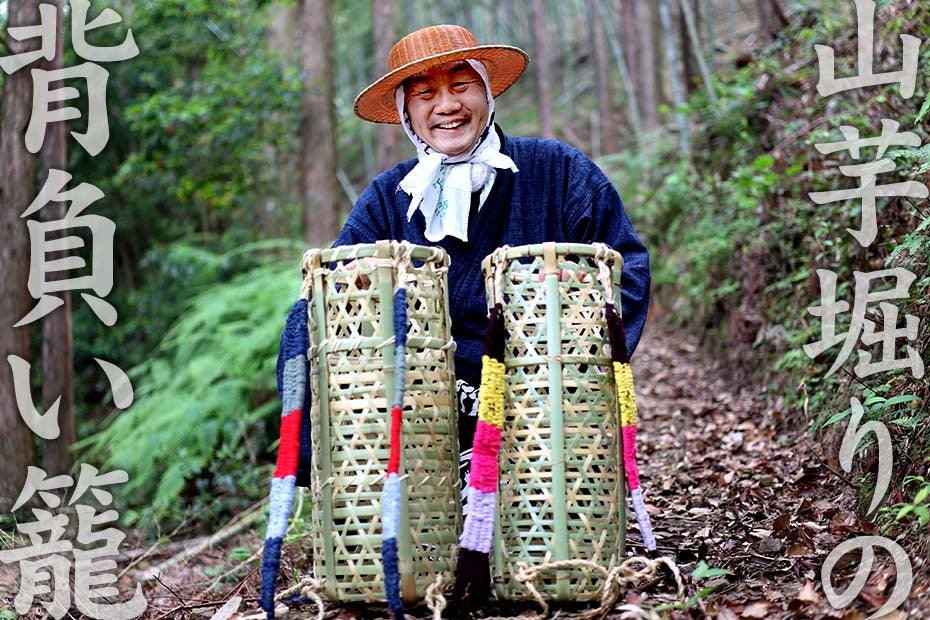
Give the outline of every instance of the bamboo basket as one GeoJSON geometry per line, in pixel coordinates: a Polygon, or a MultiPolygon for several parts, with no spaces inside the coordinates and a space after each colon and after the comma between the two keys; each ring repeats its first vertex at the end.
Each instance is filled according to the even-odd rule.
{"type": "MultiPolygon", "coordinates": [[[[533,568],[564,560],[587,560],[609,569],[622,562],[626,527],[625,491],[622,440],[604,316],[604,290],[599,280],[599,262],[607,266],[617,300],[623,258],[610,248],[580,244],[548,243],[499,249],[483,261],[489,307],[501,300],[507,339],[504,355],[505,378],[504,417],[500,467],[499,518],[496,524],[492,577],[497,597],[510,600],[528,598],[528,589],[515,579],[521,562],[533,568]]],[[[599,573],[578,569],[539,572],[535,586],[544,598],[554,601],[588,601],[598,599],[603,579],[599,573]]]]}
{"type": "Polygon", "coordinates": [[[311,480],[314,570],[328,598],[336,602],[383,602],[385,598],[382,562],[382,493],[389,454],[390,409],[395,392],[393,294],[400,278],[406,283],[408,324],[400,476],[402,488],[400,524],[397,538],[401,596],[405,604],[420,601],[439,574],[451,578],[461,523],[460,489],[454,371],[447,284],[448,257],[443,250],[387,241],[372,244],[308,251],[304,257],[304,290],[310,299],[309,311],[312,404],[311,413],[313,459],[311,480]],[[368,277],[370,285],[360,283],[368,277]]]}

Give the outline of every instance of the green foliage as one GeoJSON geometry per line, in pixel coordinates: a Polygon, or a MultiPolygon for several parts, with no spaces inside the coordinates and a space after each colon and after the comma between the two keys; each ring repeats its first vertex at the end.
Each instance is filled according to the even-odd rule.
{"type": "MultiPolygon", "coordinates": [[[[855,50],[855,16],[850,3],[800,3],[796,14],[804,25],[785,33],[778,44],[756,54],[753,63],[742,69],[723,68],[714,84],[717,103],[699,91],[689,101],[685,111],[694,124],[689,162],[680,161],[665,143],[649,152],[607,160],[602,164],[617,184],[652,255],[655,302],[669,322],[699,332],[707,348],[728,352],[737,371],[755,368],[752,379],[764,382],[781,401],[817,433],[841,431],[854,394],[864,402],[866,419],[885,422],[896,441],[895,480],[898,484],[930,457],[930,432],[924,405],[930,395],[925,380],[913,379],[908,371],[879,373],[858,382],[851,371],[855,355],[830,377],[823,377],[842,347],[836,345],[812,360],[802,346],[825,338],[822,322],[808,310],[822,302],[818,269],[837,274],[836,300],[854,303],[854,273],[902,266],[918,276],[905,300],[896,300],[900,327],[906,313],[917,317],[923,326],[930,318],[930,234],[930,213],[922,202],[881,198],[877,205],[879,236],[868,248],[861,247],[846,230],[859,227],[859,203],[854,200],[816,205],[809,193],[856,187],[860,180],[844,175],[839,167],[873,160],[876,151],[871,146],[855,157],[847,151],[823,156],[814,145],[842,140],[841,125],[855,126],[865,138],[881,133],[881,118],[899,120],[903,131],[915,131],[923,147],[891,149],[884,155],[895,163],[895,172],[878,176],[878,183],[925,181],[930,165],[926,119],[930,113],[930,98],[925,91],[905,103],[895,85],[859,89],[831,97],[817,96],[818,67],[812,45],[821,44],[855,50]]],[[[896,42],[898,34],[927,32],[930,22],[927,10],[888,2],[878,11],[876,37],[896,42]]],[[[930,340],[922,329],[916,341],[897,340],[899,358],[906,344],[926,356],[930,340]]],[[[930,84],[930,48],[921,47],[918,84],[930,84]]],[[[845,52],[837,57],[837,72],[847,74],[856,57],[845,52]]],[[[850,312],[837,316],[836,334],[841,335],[850,329],[850,312]]],[[[901,62],[891,53],[883,52],[876,67],[901,62]]],[[[857,348],[879,357],[883,351],[857,343],[857,348]]],[[[911,508],[904,516],[917,515],[921,512],[911,508]]]]}
{"type": "Polygon", "coordinates": [[[697,592],[689,597],[685,600],[670,604],[657,606],[653,611],[660,613],[678,610],[687,610],[696,608],[702,599],[706,598],[725,582],[717,578],[724,577],[732,574],[732,571],[724,569],[710,567],[704,560],[701,560],[692,572],[691,579],[695,582],[707,582],[700,585],[697,592]]]}
{"type": "MultiPolygon", "coordinates": [[[[85,458],[94,461],[103,460],[107,468],[125,469],[131,478],[122,491],[130,509],[122,514],[128,523],[138,524],[148,517],[175,522],[191,509],[205,522],[249,505],[266,491],[268,450],[277,427],[275,373],[277,346],[285,314],[297,295],[299,250],[295,245],[269,242],[241,249],[235,254],[262,255],[267,259],[224,282],[208,286],[190,299],[185,313],[166,334],[149,359],[129,371],[135,390],[135,402],[130,409],[114,414],[105,427],[79,444],[85,458]]],[[[217,265],[235,259],[232,255],[212,257],[217,265]]]]}
{"type": "Polygon", "coordinates": [[[692,579],[698,581],[715,577],[732,574],[733,572],[725,569],[713,568],[709,567],[702,559],[692,573],[692,579]]]}
{"type": "Polygon", "coordinates": [[[919,528],[923,528],[930,524],[930,481],[922,476],[908,476],[903,480],[902,490],[907,491],[911,489],[916,489],[911,499],[882,509],[882,516],[887,520],[893,520],[894,522],[911,521],[915,522],[919,528]]]}
{"type": "MultiPolygon", "coordinates": [[[[889,384],[884,384],[874,389],[866,388],[861,401],[864,413],[862,418],[866,421],[875,420],[881,420],[887,416],[883,415],[886,409],[893,408],[898,405],[912,403],[918,401],[918,397],[912,394],[899,394],[890,398],[883,397],[879,392],[887,392],[889,384]]],[[[822,425],[824,429],[848,417],[852,411],[851,407],[830,416],[822,425]]]]}

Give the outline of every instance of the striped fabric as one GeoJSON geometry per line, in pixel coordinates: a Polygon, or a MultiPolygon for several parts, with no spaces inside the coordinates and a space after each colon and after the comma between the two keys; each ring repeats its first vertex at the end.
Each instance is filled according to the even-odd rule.
{"type": "Polygon", "coordinates": [[[390,424],[389,459],[385,484],[382,493],[382,561],[385,583],[385,589],[388,606],[395,620],[404,620],[404,609],[399,586],[400,580],[397,542],[401,503],[401,488],[399,476],[401,449],[401,428],[405,387],[407,325],[406,308],[406,290],[402,285],[394,294],[395,370],[395,389],[390,424]]]}
{"type": "Polygon", "coordinates": [[[504,376],[503,352],[504,344],[503,310],[501,304],[496,304],[490,311],[482,367],[478,418],[473,446],[468,492],[468,509],[460,542],[453,601],[467,608],[478,606],[486,600],[490,590],[489,554],[493,540],[499,476],[499,458],[503,420],[504,376]]]}
{"type": "Polygon", "coordinates": [[[640,485],[636,455],[637,413],[632,373],[630,365],[623,322],[613,303],[607,302],[605,306],[605,314],[611,350],[611,357],[620,411],[624,467],[635,515],[645,547],[650,554],[655,554],[657,547],[640,485]]]}
{"type": "Polygon", "coordinates": [[[276,467],[273,475],[269,501],[269,516],[261,568],[261,590],[260,605],[265,611],[267,620],[274,620],[274,592],[280,561],[281,549],[290,514],[296,486],[309,486],[310,448],[310,427],[309,412],[311,395],[308,386],[309,367],[307,355],[309,347],[309,336],[307,324],[307,300],[299,299],[292,307],[287,317],[280,344],[277,368],[278,389],[282,404],[280,439],[276,467]]]}

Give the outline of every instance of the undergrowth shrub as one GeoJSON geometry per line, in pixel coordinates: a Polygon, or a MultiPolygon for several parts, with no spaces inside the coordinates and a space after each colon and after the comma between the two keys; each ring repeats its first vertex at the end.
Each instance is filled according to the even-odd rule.
{"type": "MultiPolygon", "coordinates": [[[[275,384],[275,363],[280,333],[288,309],[299,293],[299,249],[295,244],[265,242],[239,249],[256,259],[256,265],[226,280],[207,287],[190,299],[185,312],[164,336],[148,359],[128,371],[135,389],[135,402],[127,411],[115,412],[101,429],[78,444],[84,459],[103,462],[107,469],[123,469],[130,475],[121,496],[128,508],[122,514],[125,523],[139,527],[174,525],[191,514],[201,523],[212,523],[249,505],[267,492],[272,454],[268,451],[277,436],[279,404],[275,384]]],[[[217,261],[229,260],[230,256],[216,256],[217,261]]]]}
{"type": "MultiPolygon", "coordinates": [[[[875,71],[900,70],[900,33],[924,37],[919,60],[918,90],[909,101],[901,97],[896,84],[860,89],[825,98],[816,93],[819,70],[813,44],[831,45],[836,51],[838,76],[854,72],[857,47],[856,19],[851,2],[836,2],[811,11],[798,4],[797,24],[744,68],[722,67],[714,84],[716,100],[701,92],[691,98],[686,111],[694,124],[691,153],[685,162],[670,143],[638,155],[607,158],[601,163],[618,186],[651,253],[657,314],[664,324],[697,332],[708,348],[733,362],[734,377],[766,386],[770,397],[780,399],[793,427],[806,427],[828,446],[830,433],[845,429],[851,396],[870,399],[865,419],[881,421],[890,429],[895,448],[893,491],[887,500],[897,508],[881,513],[891,527],[914,517],[924,521],[925,485],[905,482],[930,477],[930,414],[927,410],[928,382],[907,370],[879,373],[862,378],[854,376],[855,352],[833,376],[824,376],[841,348],[837,345],[811,360],[802,347],[824,337],[821,319],[808,311],[822,303],[818,269],[837,273],[836,299],[854,303],[854,274],[904,266],[917,276],[906,300],[896,300],[901,327],[906,313],[921,320],[917,341],[897,338],[895,356],[901,358],[907,344],[921,355],[926,367],[930,342],[927,259],[930,254],[930,207],[927,202],[898,198],[878,199],[878,238],[865,249],[846,231],[861,227],[858,199],[816,205],[808,194],[855,187],[862,181],[843,175],[839,167],[878,159],[874,147],[865,148],[857,158],[846,152],[821,154],[815,144],[842,141],[841,125],[856,127],[863,138],[881,135],[883,118],[900,122],[899,132],[916,132],[922,147],[891,147],[884,156],[894,161],[895,171],[878,175],[878,184],[915,180],[930,186],[930,146],[926,120],[930,117],[930,44],[930,12],[918,3],[882,3],[876,14],[875,40],[886,42],[876,55],[875,71]]],[[[858,461],[863,472],[874,471],[874,446],[868,441],[860,444],[858,461]]],[[[857,343],[856,349],[880,358],[882,346],[857,343]]],[[[849,312],[837,317],[836,334],[850,330],[849,312]]],[[[865,474],[862,496],[870,496],[873,475],[865,474]]],[[[877,307],[869,316],[882,328],[883,318],[877,307]]]]}

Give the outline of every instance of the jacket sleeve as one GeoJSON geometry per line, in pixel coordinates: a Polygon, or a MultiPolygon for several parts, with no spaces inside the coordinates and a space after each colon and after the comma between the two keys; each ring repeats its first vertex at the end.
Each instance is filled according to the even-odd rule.
{"type": "Polygon", "coordinates": [[[597,180],[589,197],[583,201],[574,215],[569,214],[573,237],[581,243],[603,242],[619,252],[624,260],[621,282],[621,307],[627,342],[628,351],[632,355],[642,335],[649,306],[651,280],[648,251],[636,232],[625,210],[620,195],[599,169],[592,180],[597,180]]]}
{"type": "Polygon", "coordinates": [[[397,186],[393,171],[388,171],[373,180],[358,198],[333,246],[339,246],[366,243],[387,239],[397,239],[401,232],[397,226],[402,225],[396,218],[397,209],[396,198],[391,188],[397,186]]]}

